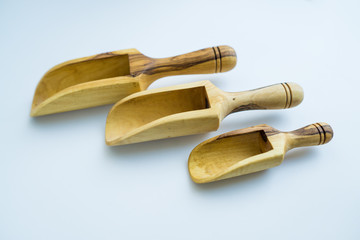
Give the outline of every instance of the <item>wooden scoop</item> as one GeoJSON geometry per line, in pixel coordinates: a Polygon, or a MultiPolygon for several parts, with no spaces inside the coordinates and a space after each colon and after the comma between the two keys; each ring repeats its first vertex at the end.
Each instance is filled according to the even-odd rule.
{"type": "Polygon", "coordinates": [[[159,139],[202,133],[217,130],[222,119],[230,113],[255,109],[280,109],[293,107],[298,105],[303,100],[303,91],[301,87],[294,83],[284,83],[258,89],[236,93],[227,93],[217,88],[209,81],[202,81],[193,83],[144,91],[125,98],[113,106],[108,115],[106,125],[106,143],[109,145],[120,145],[159,139]]]}
{"type": "Polygon", "coordinates": [[[121,50],[68,61],[54,67],[47,72],[40,81],[36,89],[31,110],[31,116],[37,116],[92,107],[102,105],[114,103],[127,96],[133,93],[145,90],[154,81],[162,77],[187,74],[204,74],[224,72],[231,70],[236,64],[236,53],[230,46],[218,46],[197,51],[173,57],[160,59],[156,59],[145,56],[135,49],[121,50]]]}
{"type": "Polygon", "coordinates": [[[284,158],[285,153],[291,149],[299,147],[318,145],[327,143],[333,138],[333,131],[329,124],[323,123],[316,123],[291,132],[281,132],[265,124],[229,132],[212,138],[205,141],[194,148],[189,157],[188,166],[192,180],[197,183],[205,183],[242,175],[263,170],[280,165],[284,158]]]}

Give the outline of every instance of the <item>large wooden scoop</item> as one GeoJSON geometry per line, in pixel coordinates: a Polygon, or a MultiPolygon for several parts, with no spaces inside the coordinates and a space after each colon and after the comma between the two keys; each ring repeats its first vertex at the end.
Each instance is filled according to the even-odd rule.
{"type": "Polygon", "coordinates": [[[31,116],[37,116],[92,107],[102,105],[114,103],[127,96],[133,93],[145,90],[154,81],[162,77],[187,74],[203,74],[225,72],[231,70],[236,64],[236,53],[230,46],[218,46],[197,51],[173,57],[160,59],[156,59],[145,56],[135,49],[121,50],[68,61],[58,65],[49,70],[43,77],[36,88],[31,111],[31,116]]]}
{"type": "Polygon", "coordinates": [[[106,126],[106,143],[109,145],[120,145],[159,139],[202,133],[217,130],[222,119],[230,113],[255,109],[280,109],[293,107],[298,105],[303,100],[303,91],[301,87],[294,83],[284,83],[258,89],[236,93],[227,93],[217,88],[209,81],[202,81],[193,83],[144,91],[130,96],[123,99],[113,106],[108,115],[106,126]]]}
{"type": "Polygon", "coordinates": [[[280,165],[284,158],[285,153],[291,149],[300,147],[324,144],[329,142],[333,136],[333,131],[329,124],[323,123],[316,123],[291,132],[281,132],[265,124],[243,129],[233,131],[217,136],[205,141],[194,148],[189,157],[188,166],[192,180],[197,183],[205,183],[242,175],[263,170],[280,165]]]}

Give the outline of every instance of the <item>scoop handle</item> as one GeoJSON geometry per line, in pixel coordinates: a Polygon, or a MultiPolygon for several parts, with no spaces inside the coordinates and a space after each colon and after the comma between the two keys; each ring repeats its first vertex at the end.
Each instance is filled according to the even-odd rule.
{"type": "Polygon", "coordinates": [[[286,83],[282,83],[269,86],[248,91],[237,93],[227,93],[228,97],[228,101],[229,105],[228,114],[232,113],[246,110],[265,109],[280,109],[291,108],[296,106],[302,102],[303,98],[303,91],[302,87],[295,83],[288,83],[284,82],[286,83]]]}
{"type": "Polygon", "coordinates": [[[328,124],[323,122],[318,122],[293,131],[289,132],[286,133],[287,137],[287,150],[288,150],[299,147],[319,145],[325,144],[329,142],[333,137],[333,131],[332,127],[328,124]]]}
{"type": "Polygon", "coordinates": [[[235,67],[237,61],[235,50],[229,46],[219,46],[215,47],[212,47],[168,58],[152,58],[146,57],[140,61],[136,61],[131,66],[135,75],[140,73],[148,75],[156,75],[157,78],[175,75],[196,74],[205,74],[225,72],[230,70],[235,67]]]}

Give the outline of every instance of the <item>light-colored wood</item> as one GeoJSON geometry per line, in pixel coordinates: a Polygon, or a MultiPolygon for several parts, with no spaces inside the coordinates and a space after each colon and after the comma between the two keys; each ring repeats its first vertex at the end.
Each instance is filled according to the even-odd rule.
{"type": "Polygon", "coordinates": [[[193,181],[197,183],[203,183],[216,181],[259,171],[280,165],[284,158],[285,153],[291,149],[298,147],[318,145],[327,143],[333,138],[333,131],[329,124],[323,123],[316,123],[291,132],[281,132],[267,125],[260,125],[248,128],[237,130],[220,135],[207,140],[195,147],[189,156],[188,167],[190,175],[193,181]]]}
{"type": "Polygon", "coordinates": [[[31,112],[31,116],[37,116],[80,109],[114,103],[131,94],[147,89],[152,82],[160,78],[174,75],[197,74],[204,74],[224,72],[231,70],[236,64],[236,53],[230,46],[218,46],[197,51],[173,57],[158,59],[147,57],[135,49],[121,50],[68,61],[54,67],[47,72],[40,81],[35,92],[31,112]]]}
{"type": "Polygon", "coordinates": [[[144,91],[131,95],[115,104],[108,114],[106,125],[106,143],[109,145],[120,145],[166,138],[202,133],[217,130],[222,119],[230,113],[247,110],[258,109],[280,109],[293,107],[298,105],[303,100],[303,91],[301,87],[294,83],[284,83],[253,90],[235,93],[228,93],[221,90],[216,87],[209,81],[202,81],[193,83],[144,91]]]}

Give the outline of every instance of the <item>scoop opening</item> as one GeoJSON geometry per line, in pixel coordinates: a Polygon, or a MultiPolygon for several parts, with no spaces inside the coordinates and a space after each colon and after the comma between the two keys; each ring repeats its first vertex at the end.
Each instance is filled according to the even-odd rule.
{"type": "Polygon", "coordinates": [[[204,144],[205,145],[200,145],[194,149],[189,158],[189,167],[191,176],[195,182],[201,182],[205,179],[209,179],[218,177],[226,173],[228,169],[239,162],[251,157],[267,152],[273,149],[273,147],[267,137],[263,130],[256,131],[237,135],[227,136],[226,135],[204,144]]]}
{"type": "Polygon", "coordinates": [[[41,80],[38,85],[34,96],[33,107],[35,107],[45,100],[59,92],[65,89],[82,83],[116,77],[130,75],[130,71],[129,58],[128,54],[116,55],[108,53],[109,54],[102,54],[90,59],[71,61],[58,65],[48,71],[41,80]]]}
{"type": "Polygon", "coordinates": [[[106,138],[107,142],[110,142],[128,134],[138,128],[159,119],[175,114],[206,109],[211,108],[205,87],[202,86],[197,87],[160,92],[131,98],[114,106],[108,115],[106,127],[106,138]]]}

